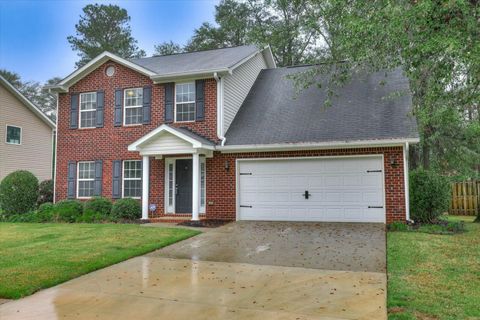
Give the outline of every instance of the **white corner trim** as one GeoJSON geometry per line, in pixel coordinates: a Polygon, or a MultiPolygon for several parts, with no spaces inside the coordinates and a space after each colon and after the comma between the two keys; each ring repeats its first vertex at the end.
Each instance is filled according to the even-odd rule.
{"type": "Polygon", "coordinates": [[[0,83],[4,84],[5,88],[11,93],[18,99],[29,109],[42,120],[53,129],[55,129],[57,125],[36,106],[11,84],[5,79],[1,76],[0,77],[0,83]]]}
{"type": "Polygon", "coordinates": [[[347,141],[338,141],[315,143],[296,143],[274,144],[243,145],[237,145],[217,146],[215,149],[224,153],[249,152],[274,151],[286,151],[301,150],[324,149],[352,148],[369,147],[381,147],[402,146],[406,143],[419,143],[419,138],[409,138],[407,139],[389,139],[369,140],[347,141]]]}
{"type": "Polygon", "coordinates": [[[267,66],[270,68],[275,68],[277,67],[276,64],[270,45],[268,45],[262,49],[261,52],[264,58],[267,63],[267,66]]]}
{"type": "Polygon", "coordinates": [[[408,162],[409,154],[409,143],[407,142],[406,141],[403,147],[403,152],[404,172],[404,188],[405,200],[406,220],[408,221],[410,220],[409,199],[409,166],[408,162]]]}

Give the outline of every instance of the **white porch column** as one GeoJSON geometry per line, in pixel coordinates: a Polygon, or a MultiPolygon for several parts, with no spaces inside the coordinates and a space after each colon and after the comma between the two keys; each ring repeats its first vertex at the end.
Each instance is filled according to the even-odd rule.
{"type": "Polygon", "coordinates": [[[143,167],[142,180],[142,220],[148,219],[149,205],[149,156],[143,156],[143,162],[142,169],[143,167]]]}
{"type": "Polygon", "coordinates": [[[200,183],[199,179],[200,175],[200,158],[198,153],[193,153],[192,170],[192,175],[193,173],[192,180],[192,221],[198,221],[199,219],[199,205],[200,183]]]}

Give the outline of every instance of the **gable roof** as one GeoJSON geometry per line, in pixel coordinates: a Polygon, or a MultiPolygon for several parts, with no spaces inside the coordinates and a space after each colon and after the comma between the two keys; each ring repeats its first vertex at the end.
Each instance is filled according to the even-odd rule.
{"type": "Polygon", "coordinates": [[[35,105],[28,99],[17,89],[10,83],[4,78],[0,75],[0,83],[21,102],[37,116],[49,126],[53,129],[57,128],[56,127],[55,123],[46,115],[35,105]]]}
{"type": "Polygon", "coordinates": [[[116,62],[149,77],[156,82],[170,80],[181,77],[190,76],[194,77],[207,76],[211,76],[215,73],[229,73],[237,66],[244,63],[257,54],[261,53],[264,57],[269,67],[275,67],[275,63],[269,46],[261,50],[253,45],[242,46],[201,51],[161,56],[133,59],[128,60],[109,52],[104,52],[93,59],[88,63],[75,71],[55,85],[45,87],[60,92],[67,92],[69,87],[109,60],[116,62]]]}
{"type": "Polygon", "coordinates": [[[322,143],[362,141],[374,141],[409,140],[417,143],[418,133],[415,118],[410,115],[412,103],[408,80],[399,68],[389,73],[381,72],[368,74],[364,72],[355,73],[350,81],[344,85],[333,88],[335,95],[331,100],[331,106],[325,106],[327,77],[320,78],[321,89],[314,85],[304,90],[298,92],[292,79],[287,78],[288,75],[306,71],[316,66],[305,66],[262,70],[226,134],[226,146],[316,143],[322,143]],[[399,92],[403,94],[392,97],[392,95],[399,92]]]}

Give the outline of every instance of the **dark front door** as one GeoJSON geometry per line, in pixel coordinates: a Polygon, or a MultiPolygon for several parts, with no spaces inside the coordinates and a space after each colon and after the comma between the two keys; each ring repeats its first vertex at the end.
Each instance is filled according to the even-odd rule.
{"type": "Polygon", "coordinates": [[[180,159],[176,161],[176,170],[175,175],[176,182],[175,213],[192,213],[192,159],[180,159]]]}

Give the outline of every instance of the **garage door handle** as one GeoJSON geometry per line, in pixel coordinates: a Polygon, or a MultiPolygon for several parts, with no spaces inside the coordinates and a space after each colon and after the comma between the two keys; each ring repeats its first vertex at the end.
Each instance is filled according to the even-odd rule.
{"type": "Polygon", "coordinates": [[[383,206],[368,206],[368,208],[383,208],[383,206]]]}
{"type": "Polygon", "coordinates": [[[240,207],[247,208],[252,208],[251,204],[250,206],[248,205],[240,205],[240,207]]]}

